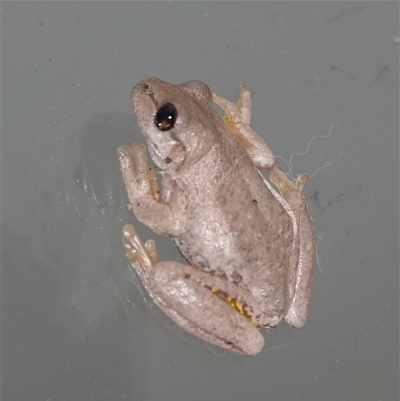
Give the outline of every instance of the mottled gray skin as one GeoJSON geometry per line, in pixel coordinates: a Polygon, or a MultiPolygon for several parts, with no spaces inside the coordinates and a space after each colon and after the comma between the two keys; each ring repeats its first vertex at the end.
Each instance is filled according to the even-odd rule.
{"type": "Polygon", "coordinates": [[[266,144],[250,127],[251,105],[251,91],[241,86],[240,101],[235,105],[212,93],[203,82],[193,81],[174,86],[153,77],[137,84],[132,93],[132,107],[145,137],[151,157],[162,173],[162,201],[158,199],[154,182],[150,176],[144,147],[138,144],[119,148],[121,170],[130,201],[130,206],[138,220],[156,232],[172,238],[190,265],[173,262],[157,262],[155,257],[141,242],[132,226],[125,226],[124,231],[129,257],[150,294],[161,309],[185,329],[205,340],[224,348],[244,354],[255,355],[263,348],[264,340],[257,327],[275,327],[284,316],[289,325],[300,328],[306,323],[312,283],[315,249],[313,228],[300,182],[292,182],[275,166],[274,156],[266,144]],[[178,116],[170,130],[160,131],[155,122],[156,112],[166,103],[174,104],[178,116]],[[260,173],[259,168],[266,168],[279,176],[277,185],[290,188],[278,193],[260,173]],[[224,109],[231,121],[231,127],[213,110],[213,101],[224,109]]]}

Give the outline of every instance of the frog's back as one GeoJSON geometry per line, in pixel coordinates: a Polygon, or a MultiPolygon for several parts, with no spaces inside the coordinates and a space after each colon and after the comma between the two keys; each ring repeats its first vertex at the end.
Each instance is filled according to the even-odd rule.
{"type": "Polygon", "coordinates": [[[191,175],[190,190],[185,192],[188,199],[188,230],[180,237],[174,240],[186,259],[193,265],[206,271],[225,276],[231,281],[249,289],[258,300],[263,309],[271,309],[275,315],[280,315],[286,307],[285,302],[287,291],[286,285],[293,240],[292,220],[281,204],[267,187],[258,171],[249,158],[243,146],[232,137],[210,151],[209,157],[197,167],[197,174],[191,175]]]}

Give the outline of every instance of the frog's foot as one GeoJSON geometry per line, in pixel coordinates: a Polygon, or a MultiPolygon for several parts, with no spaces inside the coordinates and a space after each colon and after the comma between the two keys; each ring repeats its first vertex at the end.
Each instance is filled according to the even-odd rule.
{"type": "Polygon", "coordinates": [[[214,93],[212,95],[213,101],[225,112],[224,121],[230,129],[229,125],[234,125],[238,123],[241,123],[246,125],[250,125],[251,117],[251,101],[252,93],[249,87],[244,86],[240,86],[239,89],[240,94],[238,102],[234,103],[227,100],[221,97],[214,93]]]}
{"type": "Polygon", "coordinates": [[[159,202],[160,194],[157,182],[156,171],[155,167],[148,163],[146,153],[146,146],[142,143],[135,143],[130,146],[125,145],[118,148],[118,153],[120,164],[120,168],[124,182],[126,186],[129,199],[132,205],[136,200],[145,196],[150,195],[155,201],[159,202]],[[134,160],[135,168],[132,162],[134,160]]]}
{"type": "Polygon", "coordinates": [[[132,225],[127,224],[123,228],[123,233],[125,244],[127,259],[135,266],[136,270],[147,288],[149,277],[149,273],[152,267],[157,264],[158,260],[156,246],[154,240],[150,239],[143,243],[141,239],[132,225]]]}
{"type": "Polygon", "coordinates": [[[250,126],[251,114],[251,98],[252,94],[250,89],[244,86],[240,86],[240,97],[237,103],[230,102],[214,93],[212,93],[213,101],[224,111],[224,115],[222,118],[225,124],[233,136],[240,140],[247,149],[250,145],[243,134],[242,135],[243,126],[250,126]]]}
{"type": "Polygon", "coordinates": [[[269,179],[277,188],[283,197],[285,195],[291,190],[296,190],[301,192],[309,179],[307,174],[300,174],[296,180],[291,179],[275,164],[270,171],[269,179]]]}

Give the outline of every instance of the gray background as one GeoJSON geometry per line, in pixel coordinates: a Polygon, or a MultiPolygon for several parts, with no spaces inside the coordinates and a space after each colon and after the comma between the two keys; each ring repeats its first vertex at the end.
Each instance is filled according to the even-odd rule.
{"type": "MultiPolygon", "coordinates": [[[[399,360],[398,240],[399,38],[397,2],[271,3],[179,3],[9,2],[3,4],[3,194],[3,294],[3,397],[4,401],[29,400],[318,400],[398,400],[399,360]],[[161,260],[175,260],[180,257],[171,242],[143,229],[126,210],[126,197],[117,166],[116,147],[142,138],[129,106],[130,90],[136,82],[152,75],[176,84],[192,79],[204,80],[218,94],[236,101],[239,83],[254,89],[252,126],[265,138],[276,155],[288,160],[293,153],[303,153],[313,135],[326,136],[335,122],[329,138],[314,138],[306,154],[293,157],[293,174],[318,172],[305,190],[319,243],[315,279],[309,321],[302,330],[291,329],[284,323],[274,330],[265,330],[266,348],[258,357],[240,357],[208,346],[183,331],[154,307],[125,260],[121,239],[121,227],[126,221],[134,222],[143,238],[156,237],[161,260]]],[[[279,165],[288,170],[282,158],[279,165]]]]}

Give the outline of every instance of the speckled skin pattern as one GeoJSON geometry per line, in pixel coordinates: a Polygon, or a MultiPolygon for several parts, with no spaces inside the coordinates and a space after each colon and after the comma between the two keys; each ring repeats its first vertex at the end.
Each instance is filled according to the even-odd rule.
{"type": "Polygon", "coordinates": [[[132,209],[137,219],[158,233],[171,237],[187,261],[188,265],[175,262],[157,262],[156,253],[151,251],[151,242],[143,244],[132,226],[124,226],[125,241],[129,258],[156,304],[168,315],[186,330],[211,343],[242,354],[255,355],[263,348],[264,340],[258,327],[275,327],[284,317],[291,326],[302,327],[307,319],[312,284],[315,250],[313,227],[302,190],[305,176],[300,176],[297,181],[292,181],[276,166],[273,154],[264,141],[250,128],[251,106],[251,91],[245,87],[240,87],[240,101],[234,104],[216,95],[201,81],[192,81],[179,85],[171,85],[154,77],[137,83],[132,93],[132,107],[140,127],[146,139],[149,152],[162,177],[162,199],[154,179],[154,172],[147,162],[145,147],[141,144],[119,147],[120,166],[132,209]],[[160,129],[156,121],[165,104],[172,105],[175,112],[166,129],[160,129]],[[258,171],[262,168],[268,169],[279,192],[258,171]],[[221,118],[212,106],[213,101],[225,111],[225,119],[221,118]]]}

